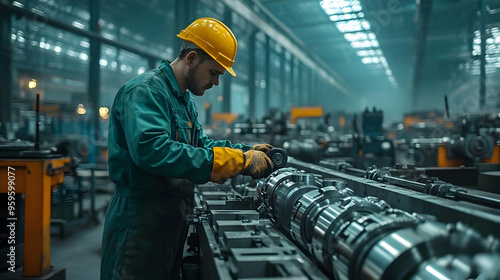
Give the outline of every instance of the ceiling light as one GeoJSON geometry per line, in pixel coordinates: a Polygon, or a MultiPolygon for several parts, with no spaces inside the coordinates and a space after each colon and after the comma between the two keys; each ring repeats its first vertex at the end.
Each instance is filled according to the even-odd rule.
{"type": "Polygon", "coordinates": [[[371,41],[364,40],[366,41],[355,41],[351,42],[351,46],[354,48],[367,48],[371,47],[371,41]]]}
{"type": "Polygon", "coordinates": [[[362,63],[365,64],[370,64],[372,61],[371,57],[365,57],[363,58],[362,59],[362,63]]]}
{"type": "Polygon", "coordinates": [[[81,41],[80,44],[80,46],[87,48],[91,47],[90,46],[89,42],[83,41],[81,41]]]}
{"type": "Polygon", "coordinates": [[[73,21],[72,24],[74,26],[80,29],[84,29],[85,28],[84,24],[81,23],[77,21],[73,21]]]}
{"type": "Polygon", "coordinates": [[[356,53],[357,55],[362,57],[363,56],[368,56],[368,54],[369,56],[368,51],[364,50],[360,50],[362,51],[359,51],[356,53]]]}

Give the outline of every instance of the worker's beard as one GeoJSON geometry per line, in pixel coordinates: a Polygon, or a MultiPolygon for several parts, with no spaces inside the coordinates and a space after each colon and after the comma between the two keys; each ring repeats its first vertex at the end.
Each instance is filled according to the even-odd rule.
{"type": "Polygon", "coordinates": [[[188,72],[186,80],[187,88],[193,95],[198,96],[203,96],[205,91],[200,85],[199,81],[195,78],[197,75],[200,64],[199,62],[198,64],[188,70],[188,72]]]}

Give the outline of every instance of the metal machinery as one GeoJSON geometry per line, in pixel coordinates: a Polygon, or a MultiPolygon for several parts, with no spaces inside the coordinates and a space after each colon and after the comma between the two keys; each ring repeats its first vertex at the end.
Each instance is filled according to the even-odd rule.
{"type": "Polygon", "coordinates": [[[7,279],[40,279],[65,279],[65,269],[51,267],[50,254],[51,193],[64,179],[64,174],[68,169],[69,158],[51,154],[49,150],[31,150],[27,146],[17,145],[0,144],[0,176],[3,180],[0,184],[0,196],[2,205],[0,217],[5,225],[12,225],[12,227],[3,227],[0,239],[0,251],[1,255],[0,278],[7,277],[7,279]]]}
{"type": "Polygon", "coordinates": [[[339,164],[325,163],[321,166],[288,158],[285,168],[279,169],[260,181],[246,180],[240,177],[224,185],[208,184],[198,186],[196,192],[196,206],[193,220],[197,230],[188,239],[191,254],[185,258],[183,278],[188,279],[500,279],[500,200],[480,192],[469,192],[448,183],[437,181],[422,183],[410,180],[408,176],[397,175],[374,168],[364,171],[339,164]],[[419,188],[430,189],[425,195],[419,188]]]}
{"type": "Polygon", "coordinates": [[[0,232],[0,279],[42,279],[65,280],[65,268],[51,267],[50,247],[51,199],[51,192],[64,181],[64,174],[69,171],[70,158],[61,156],[41,147],[39,141],[39,95],[37,95],[36,109],[37,117],[35,143],[23,141],[5,142],[0,142],[0,199],[1,207],[0,216],[3,226],[0,232]]]}
{"type": "Polygon", "coordinates": [[[452,128],[447,128],[441,125],[437,125],[431,126],[421,123],[413,129],[415,135],[410,134],[411,139],[408,141],[412,152],[413,162],[419,166],[447,167],[476,166],[480,163],[500,163],[500,146],[498,143],[499,139],[500,117],[497,115],[471,115],[467,116],[457,116],[453,123],[447,124],[455,126],[452,128]],[[418,135],[418,127],[425,132],[426,137],[422,137],[418,135]],[[450,135],[444,138],[444,134],[450,135]]]}
{"type": "Polygon", "coordinates": [[[331,158],[341,158],[360,168],[366,168],[373,165],[380,166],[390,166],[394,164],[395,158],[395,148],[393,140],[384,135],[382,126],[383,116],[383,112],[374,108],[370,111],[367,107],[362,114],[360,122],[362,127],[360,130],[356,114],[352,119],[352,123],[346,131],[345,116],[342,114],[334,127],[329,114],[325,115],[323,123],[309,129],[296,130],[295,135],[289,135],[289,138],[281,142],[270,142],[275,145],[282,146],[290,156],[311,163],[319,163],[320,159],[331,158]]]}

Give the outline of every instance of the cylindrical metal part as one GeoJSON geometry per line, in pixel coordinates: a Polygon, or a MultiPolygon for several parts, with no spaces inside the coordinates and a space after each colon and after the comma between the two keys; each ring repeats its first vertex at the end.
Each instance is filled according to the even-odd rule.
{"type": "MultiPolygon", "coordinates": [[[[432,279],[439,279],[438,274],[428,273],[421,266],[426,263],[451,279],[467,271],[467,277],[476,275],[474,266],[466,268],[450,266],[450,270],[446,270],[432,260],[449,255],[453,257],[466,256],[471,259],[478,254],[483,253],[500,258],[499,240],[484,239],[474,230],[460,224],[450,225],[426,220],[421,216],[392,208],[384,201],[374,197],[358,197],[345,185],[345,181],[328,178],[322,180],[312,174],[305,174],[297,170],[290,168],[277,171],[260,183],[262,190],[261,195],[266,209],[270,209],[269,215],[284,232],[288,232],[298,245],[311,254],[334,279],[392,279],[401,278],[408,279],[428,276],[432,279]]],[[[403,184],[407,187],[422,188],[425,184],[417,183],[386,175],[380,175],[394,183],[403,184]]],[[[482,269],[487,273],[495,273],[495,267],[482,269]]]]}
{"type": "Polygon", "coordinates": [[[288,156],[284,150],[280,148],[272,148],[269,152],[269,157],[273,163],[274,165],[274,170],[276,170],[285,167],[285,166],[287,163],[288,156]]]}

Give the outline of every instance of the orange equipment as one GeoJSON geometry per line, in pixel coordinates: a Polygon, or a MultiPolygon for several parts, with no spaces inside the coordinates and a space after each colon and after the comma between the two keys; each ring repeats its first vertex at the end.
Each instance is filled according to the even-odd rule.
{"type": "MultiPolygon", "coordinates": [[[[2,158],[0,161],[0,177],[2,180],[0,183],[0,193],[8,193],[8,188],[9,184],[7,179],[9,174],[13,180],[9,180],[15,182],[15,193],[22,193],[25,195],[24,224],[24,255],[23,276],[30,277],[42,276],[47,274],[51,271],[50,254],[50,230],[51,208],[51,198],[52,188],[63,182],[66,169],[66,163],[70,162],[70,158],[48,158],[26,159],[22,158],[8,159],[2,158]]],[[[23,222],[18,220],[17,223],[23,222]]]]}

